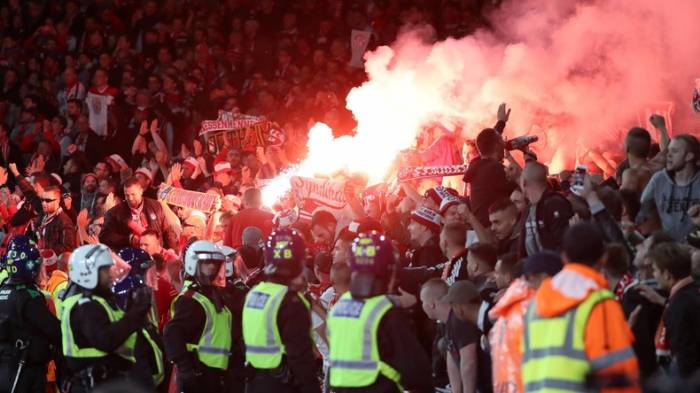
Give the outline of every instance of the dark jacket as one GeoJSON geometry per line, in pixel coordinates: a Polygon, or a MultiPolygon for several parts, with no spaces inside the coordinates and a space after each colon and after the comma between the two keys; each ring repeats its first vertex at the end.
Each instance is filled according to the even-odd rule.
{"type": "MultiPolygon", "coordinates": [[[[131,247],[130,237],[131,233],[128,224],[131,219],[131,211],[128,204],[125,200],[105,213],[104,225],[100,235],[100,242],[108,246],[114,250],[119,250],[125,247],[131,247]]],[[[148,222],[148,229],[152,229],[160,233],[163,243],[163,248],[179,249],[177,235],[170,226],[165,217],[162,207],[158,201],[143,197],[143,211],[148,222]]]]}
{"type": "Polygon", "coordinates": [[[601,204],[589,206],[592,214],[593,221],[600,230],[605,238],[606,242],[617,243],[621,244],[626,250],[631,261],[634,257],[634,250],[625,237],[617,222],[610,212],[601,204]]]}
{"type": "MultiPolygon", "coordinates": [[[[167,358],[177,364],[180,383],[189,377],[189,382],[184,384],[183,388],[185,392],[204,391],[221,391],[224,386],[228,373],[218,369],[208,367],[199,361],[195,353],[187,350],[187,344],[197,344],[203,333],[206,319],[205,310],[192,296],[196,291],[205,296],[220,307],[228,307],[224,293],[215,287],[205,287],[201,288],[195,284],[174,302],[174,311],[173,318],[165,324],[164,335],[164,341],[167,358]]],[[[232,323],[232,351],[238,355],[230,358],[228,369],[230,373],[233,369],[240,375],[243,369],[244,356],[241,356],[243,346],[242,341],[242,334],[239,323],[240,315],[237,322],[234,316],[232,323]]]]}
{"type": "Polygon", "coordinates": [[[676,367],[681,377],[688,378],[700,369],[700,313],[700,283],[696,280],[682,287],[670,296],[667,307],[664,313],[664,322],[666,329],[667,341],[676,367]]]}
{"type": "MultiPolygon", "coordinates": [[[[548,189],[543,194],[536,206],[536,212],[537,230],[542,248],[548,250],[559,251],[563,236],[569,225],[569,220],[574,214],[571,204],[564,196],[554,191],[548,189]]],[[[527,254],[525,246],[526,236],[527,210],[520,221],[520,241],[519,251],[521,256],[526,256],[527,254]]]]}
{"type": "Polygon", "coordinates": [[[621,298],[621,304],[626,317],[628,318],[637,306],[641,306],[636,323],[631,328],[635,338],[633,348],[639,363],[641,377],[645,379],[651,377],[658,369],[658,364],[654,339],[664,307],[651,302],[642,296],[638,289],[638,285],[642,284],[650,286],[662,295],[668,295],[658,290],[658,285],[655,280],[636,280],[626,288],[621,298]]]}
{"type": "MultiPolygon", "coordinates": [[[[105,366],[114,371],[127,372],[131,371],[132,363],[114,353],[127,339],[133,333],[146,325],[146,312],[127,311],[119,321],[111,322],[105,308],[92,298],[100,295],[94,294],[84,294],[83,298],[70,310],[70,326],[76,344],[82,348],[95,348],[108,354],[107,356],[98,358],[67,358],[68,366],[71,372],[76,373],[88,367],[105,366]]],[[[110,293],[102,297],[114,308],[117,307],[110,293]]]]}
{"type": "Polygon", "coordinates": [[[6,347],[14,347],[17,338],[30,343],[27,361],[30,366],[44,367],[47,362],[52,358],[52,349],[60,352],[61,344],[61,333],[59,321],[50,313],[43,295],[34,284],[11,284],[0,285],[3,295],[0,299],[0,351],[4,352],[6,347]]]}
{"type": "Polygon", "coordinates": [[[485,158],[479,157],[471,162],[467,171],[464,176],[463,181],[470,184],[469,198],[470,200],[470,208],[481,224],[487,227],[490,225],[489,220],[488,209],[492,203],[504,198],[508,198],[515,188],[515,183],[509,181],[506,177],[505,168],[503,164],[491,158],[485,158]]]}
{"type": "MultiPolygon", "coordinates": [[[[30,226],[29,235],[38,239],[41,249],[52,249],[58,255],[66,252],[71,251],[77,247],[77,237],[74,223],[66,213],[63,212],[58,215],[50,222],[46,226],[41,234],[34,232],[30,226]]],[[[11,226],[17,227],[26,224],[29,220],[34,220],[35,229],[39,227],[45,215],[41,202],[32,185],[23,177],[19,176],[17,179],[18,184],[22,192],[25,196],[25,204],[13,216],[10,221],[11,226]]]]}

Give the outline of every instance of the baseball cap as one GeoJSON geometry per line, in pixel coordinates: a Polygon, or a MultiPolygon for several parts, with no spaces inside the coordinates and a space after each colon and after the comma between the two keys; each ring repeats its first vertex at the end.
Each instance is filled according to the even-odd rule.
{"type": "Polygon", "coordinates": [[[452,284],[449,288],[447,294],[440,299],[440,302],[445,303],[468,304],[480,301],[480,294],[475,284],[467,280],[460,280],[452,284]]]}
{"type": "Polygon", "coordinates": [[[560,256],[556,253],[551,251],[541,251],[530,256],[526,259],[523,265],[523,274],[536,274],[545,273],[550,276],[553,276],[561,270],[563,266],[560,256]]]}

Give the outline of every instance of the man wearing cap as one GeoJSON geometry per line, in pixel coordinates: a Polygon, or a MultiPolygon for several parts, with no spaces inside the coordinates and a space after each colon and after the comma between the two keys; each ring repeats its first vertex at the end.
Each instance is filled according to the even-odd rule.
{"type": "Polygon", "coordinates": [[[498,302],[489,313],[490,320],[495,320],[489,339],[492,359],[493,386],[494,392],[523,392],[521,369],[521,341],[525,314],[532,298],[544,278],[553,276],[561,270],[562,263],[559,255],[548,251],[544,251],[533,255],[527,258],[523,265],[523,276],[515,279],[498,302]]]}
{"type": "Polygon", "coordinates": [[[225,195],[234,195],[238,194],[238,189],[235,185],[231,176],[232,168],[230,163],[226,161],[219,161],[214,164],[213,178],[214,182],[214,186],[220,188],[225,195]]]}
{"type": "Polygon", "coordinates": [[[433,266],[443,262],[445,258],[439,247],[438,237],[441,229],[442,219],[438,212],[432,209],[425,207],[419,207],[411,213],[408,229],[413,252],[410,258],[410,266],[414,267],[421,266],[433,266]]]}
{"type": "Polygon", "coordinates": [[[434,280],[426,283],[421,293],[421,298],[424,304],[424,309],[431,318],[445,321],[445,334],[444,338],[447,351],[446,357],[448,375],[453,392],[462,393],[474,393],[477,389],[481,392],[490,392],[491,387],[488,357],[481,348],[480,342],[482,334],[476,324],[478,317],[481,300],[478,290],[474,284],[466,280],[457,281],[449,287],[434,280]]]}
{"type": "Polygon", "coordinates": [[[185,159],[182,163],[182,174],[180,179],[174,179],[175,185],[183,188],[189,190],[198,190],[201,185],[201,171],[199,162],[195,157],[190,156],[185,159]]]}
{"type": "Polygon", "coordinates": [[[154,180],[153,172],[148,168],[144,167],[140,167],[134,172],[134,176],[141,182],[142,187],[144,190],[144,196],[155,199],[157,198],[157,194],[156,189],[152,187],[154,180]]]}
{"type": "Polygon", "coordinates": [[[523,341],[522,381],[526,392],[545,392],[554,389],[565,391],[640,392],[638,363],[632,347],[633,336],[621,307],[608,288],[608,284],[602,274],[598,271],[605,257],[605,249],[602,235],[592,223],[581,223],[569,228],[563,237],[563,250],[564,268],[552,278],[543,281],[526,313],[523,341]]]}
{"type": "Polygon", "coordinates": [[[152,229],[159,233],[163,241],[164,247],[174,249],[178,248],[177,236],[166,219],[161,204],[156,200],[143,197],[143,187],[137,178],[133,177],[124,184],[125,200],[105,213],[104,227],[100,233],[100,241],[115,250],[119,250],[125,247],[138,247],[140,243],[140,236],[148,229],[152,229]]]}
{"type": "Polygon", "coordinates": [[[343,295],[330,311],[327,319],[330,365],[330,385],[336,393],[362,392],[402,392],[406,390],[421,392],[433,392],[429,360],[415,336],[408,327],[407,321],[386,295],[394,291],[397,263],[390,239],[375,232],[368,234],[361,234],[353,243],[350,260],[351,276],[350,290],[343,295]]]}

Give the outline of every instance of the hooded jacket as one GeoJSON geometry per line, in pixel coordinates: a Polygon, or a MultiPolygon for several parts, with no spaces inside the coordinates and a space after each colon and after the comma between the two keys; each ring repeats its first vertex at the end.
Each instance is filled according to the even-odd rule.
{"type": "Polygon", "coordinates": [[[523,392],[521,373],[521,361],[522,355],[520,346],[523,332],[523,325],[528,306],[536,291],[521,279],[516,279],[509,287],[503,296],[489,313],[489,317],[496,321],[491,330],[489,338],[492,362],[492,371],[494,392],[511,393],[523,392]]]}
{"type": "Polygon", "coordinates": [[[680,186],[676,184],[671,174],[665,169],[654,174],[645,188],[641,196],[642,210],[638,219],[639,224],[649,218],[653,207],[655,207],[661,220],[662,228],[677,241],[683,241],[695,227],[687,213],[688,209],[694,205],[700,203],[700,171],[696,171],[688,185],[680,186]]]}
{"type": "MultiPolygon", "coordinates": [[[[607,377],[624,376],[632,386],[620,388],[609,387],[600,389],[600,393],[640,392],[638,363],[632,349],[633,336],[629,328],[620,304],[613,299],[598,302],[592,309],[585,327],[584,338],[585,353],[590,362],[599,364],[595,373],[596,381],[603,382],[607,377]]],[[[536,314],[541,317],[549,318],[561,315],[582,303],[594,291],[608,288],[608,283],[602,275],[592,268],[582,264],[567,263],[557,275],[544,281],[535,295],[534,304],[536,314]]]]}

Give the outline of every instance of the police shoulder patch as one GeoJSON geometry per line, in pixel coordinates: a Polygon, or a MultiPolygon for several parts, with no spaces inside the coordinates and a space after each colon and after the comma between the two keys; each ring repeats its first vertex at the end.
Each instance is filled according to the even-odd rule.
{"type": "Polygon", "coordinates": [[[355,318],[359,318],[365,303],[363,300],[349,299],[341,299],[334,307],[332,311],[332,316],[334,317],[355,318]]]}

